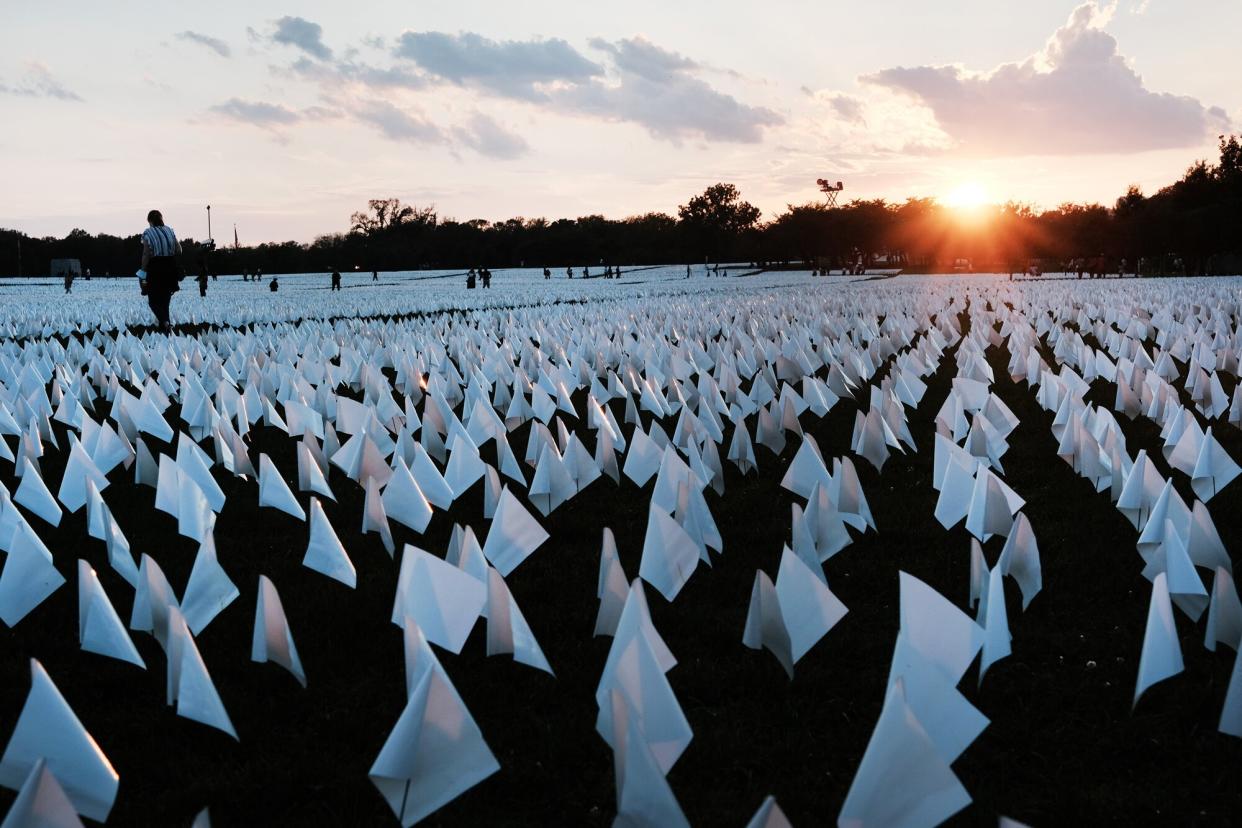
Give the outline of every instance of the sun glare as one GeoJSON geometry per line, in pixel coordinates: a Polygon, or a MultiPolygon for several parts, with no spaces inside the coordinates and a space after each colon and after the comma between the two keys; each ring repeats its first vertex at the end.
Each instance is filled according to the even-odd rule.
{"type": "Polygon", "coordinates": [[[945,203],[951,207],[964,210],[972,210],[984,206],[988,201],[988,195],[986,190],[980,183],[972,181],[962,183],[949,193],[945,199],[945,203]]]}

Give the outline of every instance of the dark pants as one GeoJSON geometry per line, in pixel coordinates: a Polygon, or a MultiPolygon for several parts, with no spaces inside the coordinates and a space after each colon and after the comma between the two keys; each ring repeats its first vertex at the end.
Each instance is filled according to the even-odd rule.
{"type": "Polygon", "coordinates": [[[175,257],[152,257],[148,263],[147,295],[150,307],[160,327],[169,325],[169,308],[171,295],[179,289],[180,271],[175,257]]]}
{"type": "Polygon", "coordinates": [[[169,308],[171,296],[171,292],[164,290],[158,289],[153,286],[149,286],[147,296],[150,307],[156,318],[158,326],[162,328],[168,325],[169,321],[169,308]]]}

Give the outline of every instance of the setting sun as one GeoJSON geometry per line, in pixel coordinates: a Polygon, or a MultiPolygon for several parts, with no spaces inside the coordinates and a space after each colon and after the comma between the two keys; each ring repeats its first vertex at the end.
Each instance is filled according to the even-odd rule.
{"type": "Polygon", "coordinates": [[[945,204],[951,207],[969,210],[984,206],[988,201],[988,193],[981,183],[970,181],[959,185],[946,196],[945,204]]]}

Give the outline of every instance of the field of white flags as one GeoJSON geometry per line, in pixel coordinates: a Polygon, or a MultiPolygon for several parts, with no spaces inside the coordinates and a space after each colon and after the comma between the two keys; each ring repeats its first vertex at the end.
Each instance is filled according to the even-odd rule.
{"type": "Polygon", "coordinates": [[[281,277],[279,292],[230,277],[173,297],[173,335],[157,334],[133,280],[0,282],[0,799],[6,826],[133,825],[893,825],[1237,822],[1242,751],[1242,609],[1231,563],[1242,532],[1241,279],[1012,282],[997,276],[863,278],[786,273],[687,279],[682,266],[627,270],[619,280],[544,279],[539,271],[498,271],[491,290],[465,290],[463,273],[346,274],[344,291],[329,292],[327,275],[281,277]]]}

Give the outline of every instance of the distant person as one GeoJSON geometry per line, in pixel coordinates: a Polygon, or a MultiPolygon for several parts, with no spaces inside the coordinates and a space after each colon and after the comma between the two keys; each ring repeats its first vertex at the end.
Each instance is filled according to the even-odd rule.
{"type": "Polygon", "coordinates": [[[378,279],[378,274],[377,270],[373,270],[372,275],[372,281],[377,283],[378,279]]]}
{"type": "Polygon", "coordinates": [[[490,269],[484,267],[480,272],[483,289],[490,289],[492,275],[490,269]]]}
{"type": "Polygon", "coordinates": [[[252,275],[252,281],[257,283],[261,281],[262,277],[262,273],[261,268],[257,268],[252,275]]]}
{"type": "Polygon", "coordinates": [[[545,267],[543,270],[543,276],[545,280],[551,278],[551,272],[549,268],[545,267]]]}
{"type": "Polygon", "coordinates": [[[84,274],[86,280],[89,281],[91,280],[91,272],[90,268],[86,268],[84,274]]]}
{"type": "Polygon", "coordinates": [[[466,287],[469,291],[475,289],[476,285],[476,276],[475,272],[472,268],[468,273],[466,279],[466,287]]]}
{"type": "Polygon", "coordinates": [[[139,276],[141,292],[147,296],[149,305],[156,318],[158,330],[165,333],[171,332],[169,317],[171,295],[179,289],[179,281],[183,277],[176,257],[183,251],[172,228],[165,225],[161,212],[152,209],[148,214],[148,227],[142,233],[142,256],[139,276]]]}
{"type": "Polygon", "coordinates": [[[691,276],[691,267],[688,263],[686,266],[686,279],[689,279],[691,276]]]}
{"type": "Polygon", "coordinates": [[[269,290],[274,293],[279,290],[279,285],[277,277],[273,276],[269,284],[269,290]]]}
{"type": "Polygon", "coordinates": [[[340,291],[342,279],[340,272],[334,269],[334,270],[331,274],[331,286],[330,290],[335,291],[340,291]]]}
{"type": "Polygon", "coordinates": [[[73,278],[73,273],[69,271],[63,274],[64,290],[66,294],[70,294],[72,289],[73,278]]]}
{"type": "Polygon", "coordinates": [[[205,298],[207,294],[207,289],[209,277],[206,270],[200,270],[197,281],[201,298],[205,298]]]}
{"type": "Polygon", "coordinates": [[[566,271],[567,278],[572,279],[573,277],[573,271],[572,267],[568,267],[567,266],[566,271]]]}

